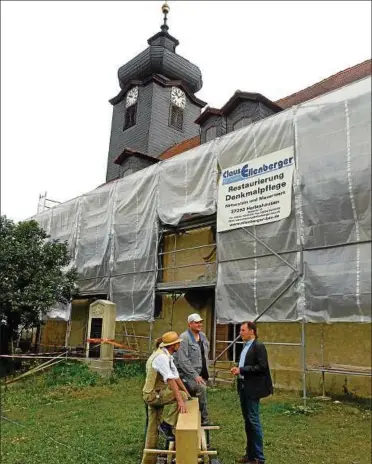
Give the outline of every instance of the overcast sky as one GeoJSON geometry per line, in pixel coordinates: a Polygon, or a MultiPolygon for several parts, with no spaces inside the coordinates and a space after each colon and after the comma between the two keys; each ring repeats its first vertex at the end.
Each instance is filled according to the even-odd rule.
{"type": "MultiPolygon", "coordinates": [[[[118,68],[147,47],[147,39],[159,30],[162,20],[161,1],[1,1],[1,213],[15,220],[26,219],[36,213],[39,194],[47,190],[48,198],[64,201],[82,194],[105,182],[106,166],[109,143],[112,109],[108,101],[120,91],[117,76],[118,68]]],[[[371,1],[300,1],[276,2],[262,1],[170,1],[169,30],[180,42],[177,52],[201,68],[204,86],[197,96],[215,107],[221,107],[237,89],[260,93],[273,100],[289,95],[337,72],[371,57],[371,1]]]]}

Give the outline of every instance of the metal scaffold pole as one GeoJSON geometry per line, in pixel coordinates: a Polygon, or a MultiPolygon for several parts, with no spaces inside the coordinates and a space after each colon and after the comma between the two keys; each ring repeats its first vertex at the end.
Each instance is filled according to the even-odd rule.
{"type": "Polygon", "coordinates": [[[305,318],[303,317],[301,321],[301,346],[302,368],[302,375],[303,393],[303,397],[304,407],[306,407],[307,396],[306,379],[306,372],[307,368],[306,363],[306,337],[305,318]]]}
{"type": "Polygon", "coordinates": [[[150,322],[149,332],[149,336],[148,349],[151,354],[152,351],[152,338],[153,326],[153,322],[150,322]]]}

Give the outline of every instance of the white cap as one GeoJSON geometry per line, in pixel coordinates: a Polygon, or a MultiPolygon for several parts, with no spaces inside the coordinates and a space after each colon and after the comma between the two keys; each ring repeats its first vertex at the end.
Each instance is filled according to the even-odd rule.
{"type": "Polygon", "coordinates": [[[188,323],[195,322],[199,322],[203,321],[203,320],[199,314],[195,313],[188,316],[188,323]]]}

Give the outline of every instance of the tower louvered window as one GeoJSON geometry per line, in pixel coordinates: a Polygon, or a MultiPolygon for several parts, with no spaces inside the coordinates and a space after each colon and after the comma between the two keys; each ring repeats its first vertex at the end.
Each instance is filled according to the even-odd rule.
{"type": "Polygon", "coordinates": [[[171,105],[170,124],[171,127],[173,127],[178,130],[182,131],[183,127],[183,109],[174,105],[171,105]]]}
{"type": "Polygon", "coordinates": [[[125,130],[135,125],[136,124],[136,120],[137,104],[134,104],[134,105],[127,107],[125,113],[125,118],[123,130],[125,130]]]}

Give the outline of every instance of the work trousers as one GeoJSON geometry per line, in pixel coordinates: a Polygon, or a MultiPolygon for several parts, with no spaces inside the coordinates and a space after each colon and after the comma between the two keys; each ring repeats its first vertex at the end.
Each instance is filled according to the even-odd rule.
{"type": "Polygon", "coordinates": [[[256,459],[263,462],[265,461],[263,450],[263,433],[259,415],[259,399],[249,398],[245,395],[243,384],[239,389],[239,393],[242,413],[245,423],[245,430],[247,438],[246,453],[249,460],[253,461],[256,459]]]}
{"type": "Polygon", "coordinates": [[[192,379],[187,378],[183,380],[184,384],[191,396],[195,397],[196,396],[199,400],[199,408],[201,415],[201,420],[202,424],[208,423],[209,417],[208,419],[207,402],[207,389],[206,385],[202,384],[198,384],[192,379]]]}
{"type": "MultiPolygon", "coordinates": [[[[178,415],[178,405],[173,391],[167,387],[167,388],[158,392],[152,392],[148,394],[144,393],[143,398],[147,405],[148,411],[148,420],[145,444],[145,448],[150,449],[156,449],[158,445],[158,427],[161,421],[164,407],[166,405],[170,405],[166,409],[163,421],[173,426],[176,426],[178,415]]],[[[156,464],[157,456],[155,455],[148,455],[143,457],[142,464],[156,464]]],[[[187,401],[187,396],[185,392],[179,391],[184,401],[187,401]]]]}

